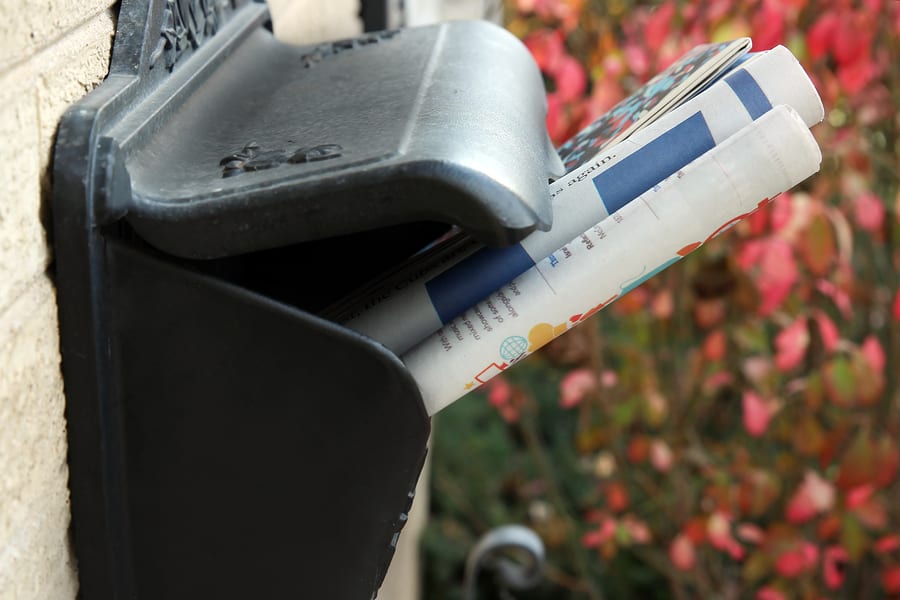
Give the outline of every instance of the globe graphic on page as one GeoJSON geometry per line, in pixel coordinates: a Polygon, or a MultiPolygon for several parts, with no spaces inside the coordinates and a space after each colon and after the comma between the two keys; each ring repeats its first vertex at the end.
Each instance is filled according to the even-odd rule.
{"type": "Polygon", "coordinates": [[[500,355],[505,361],[512,362],[521,357],[526,352],[528,345],[527,339],[521,336],[510,336],[503,340],[499,348],[500,355]]]}

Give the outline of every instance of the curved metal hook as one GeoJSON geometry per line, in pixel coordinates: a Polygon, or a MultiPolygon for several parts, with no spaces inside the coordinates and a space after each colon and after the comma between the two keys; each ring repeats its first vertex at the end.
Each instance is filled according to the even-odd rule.
{"type": "Polygon", "coordinates": [[[493,529],[479,539],[467,558],[464,583],[464,600],[475,600],[477,577],[479,571],[484,567],[494,571],[499,585],[510,589],[523,590],[535,587],[542,579],[545,556],[544,546],[539,536],[529,528],[519,525],[507,525],[493,529]],[[510,551],[525,556],[525,562],[509,557],[510,551]]]}

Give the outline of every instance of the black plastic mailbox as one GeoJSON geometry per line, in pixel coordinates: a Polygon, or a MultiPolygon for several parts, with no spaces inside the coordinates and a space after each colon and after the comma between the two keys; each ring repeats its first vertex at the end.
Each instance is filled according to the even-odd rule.
{"type": "Polygon", "coordinates": [[[294,47],[274,40],[265,3],[236,0],[123,0],[110,72],[104,84],[69,109],[60,124],[55,148],[53,220],[68,434],[72,527],[83,599],[371,598],[380,586],[406,515],[424,458],[430,425],[415,384],[399,359],[376,342],[316,317],[316,311],[414,252],[454,224],[489,244],[506,244],[551,223],[545,182],[558,163],[545,133],[542,81],[526,50],[509,33],[486,23],[470,22],[384,32],[308,47],[294,47]]]}

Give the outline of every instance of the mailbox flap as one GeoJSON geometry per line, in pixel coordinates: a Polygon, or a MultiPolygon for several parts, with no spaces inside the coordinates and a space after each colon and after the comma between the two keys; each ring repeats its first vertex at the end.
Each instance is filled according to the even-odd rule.
{"type": "MultiPolygon", "coordinates": [[[[485,21],[454,21],[431,26],[378,32],[312,46],[295,46],[274,39],[264,4],[245,3],[194,49],[187,31],[184,55],[178,53],[178,14],[169,40],[165,35],[174,15],[149,15],[160,20],[161,42],[118,38],[110,79],[85,102],[105,101],[103,118],[92,123],[98,169],[97,223],[107,223],[123,218],[143,239],[165,252],[192,259],[221,257],[405,223],[428,221],[458,225],[484,243],[504,246],[552,223],[547,181],[563,172],[545,127],[546,103],[541,76],[527,49],[509,32],[485,21]]],[[[67,119],[97,119],[97,114],[73,111],[67,119]]]]}

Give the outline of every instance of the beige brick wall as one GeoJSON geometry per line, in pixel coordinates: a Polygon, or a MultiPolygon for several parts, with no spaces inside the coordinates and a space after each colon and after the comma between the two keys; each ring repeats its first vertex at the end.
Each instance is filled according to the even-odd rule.
{"type": "Polygon", "coordinates": [[[47,274],[51,257],[42,220],[49,198],[49,172],[53,138],[59,118],[67,106],[98,84],[107,72],[114,22],[110,0],[0,0],[0,179],[3,183],[0,193],[0,597],[4,599],[41,600],[74,599],[78,586],[67,536],[69,517],[63,391],[60,375],[55,290],[47,274]]]}
{"type": "MultiPolygon", "coordinates": [[[[77,593],[77,578],[68,540],[69,517],[63,387],[60,375],[55,291],[47,271],[52,259],[44,226],[50,194],[50,162],[55,129],[65,108],[101,82],[107,71],[115,20],[112,0],[0,0],[0,182],[0,344],[0,600],[72,600],[77,593]]],[[[276,31],[280,38],[304,44],[349,36],[361,31],[356,0],[270,0],[276,31]]],[[[407,600],[416,597],[417,554],[415,547],[418,526],[411,523],[401,537],[402,543],[380,598],[387,600],[407,600]]]]}

